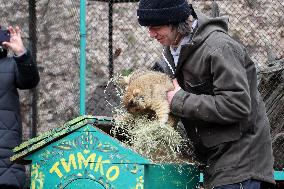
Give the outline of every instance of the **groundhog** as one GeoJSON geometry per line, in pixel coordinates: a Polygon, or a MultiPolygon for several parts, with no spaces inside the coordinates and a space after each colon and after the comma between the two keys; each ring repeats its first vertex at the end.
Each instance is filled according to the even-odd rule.
{"type": "Polygon", "coordinates": [[[170,109],[166,94],[167,91],[174,90],[173,84],[171,80],[166,74],[159,72],[147,70],[135,70],[126,80],[126,86],[125,91],[123,95],[123,103],[129,113],[135,115],[139,114],[143,114],[154,115],[154,117],[158,119],[159,123],[164,126],[166,124],[174,127],[177,123],[177,119],[170,113],[170,109]]]}

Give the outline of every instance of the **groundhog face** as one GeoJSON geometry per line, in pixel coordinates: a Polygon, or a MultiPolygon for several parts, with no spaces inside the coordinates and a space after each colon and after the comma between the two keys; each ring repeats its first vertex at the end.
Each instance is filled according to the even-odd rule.
{"type": "Polygon", "coordinates": [[[137,113],[145,112],[146,110],[146,105],[144,95],[142,94],[140,89],[128,87],[124,95],[123,99],[123,103],[127,110],[129,112],[134,114],[137,113]]]}

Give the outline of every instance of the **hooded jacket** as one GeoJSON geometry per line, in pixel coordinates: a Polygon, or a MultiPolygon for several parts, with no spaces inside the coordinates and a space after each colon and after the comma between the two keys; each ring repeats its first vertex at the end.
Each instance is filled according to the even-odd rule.
{"type": "Polygon", "coordinates": [[[255,65],[248,55],[244,47],[231,38],[228,34],[228,19],[222,17],[216,18],[209,18],[196,10],[198,21],[198,26],[190,42],[182,46],[176,69],[171,55],[169,46],[164,48],[164,61],[156,65],[154,69],[162,71],[167,73],[173,77],[177,78],[178,82],[182,89],[177,92],[173,98],[171,105],[171,112],[181,118],[188,136],[191,140],[195,147],[195,152],[198,160],[205,164],[204,177],[204,182],[205,188],[212,188],[218,186],[236,183],[249,179],[255,179],[270,183],[274,183],[273,174],[273,160],[269,122],[267,118],[263,101],[257,88],[257,82],[255,65]]]}
{"type": "Polygon", "coordinates": [[[8,57],[0,59],[0,185],[15,186],[13,187],[23,188],[25,183],[25,171],[24,166],[17,164],[12,163],[9,158],[13,155],[12,149],[20,144],[22,139],[22,128],[20,114],[20,108],[19,97],[17,89],[29,89],[34,87],[38,84],[39,80],[39,75],[37,67],[35,63],[33,62],[29,51],[23,55],[19,57],[8,57]]]}

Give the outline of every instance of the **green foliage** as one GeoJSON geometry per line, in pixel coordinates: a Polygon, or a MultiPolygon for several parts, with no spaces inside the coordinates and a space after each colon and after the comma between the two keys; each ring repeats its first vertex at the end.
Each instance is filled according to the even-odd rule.
{"type": "Polygon", "coordinates": [[[128,76],[134,71],[133,68],[128,68],[130,69],[125,69],[121,70],[121,76],[128,76]]]}
{"type": "Polygon", "coordinates": [[[127,38],[128,42],[132,45],[134,45],[136,41],[136,40],[133,34],[129,34],[127,38]]]}

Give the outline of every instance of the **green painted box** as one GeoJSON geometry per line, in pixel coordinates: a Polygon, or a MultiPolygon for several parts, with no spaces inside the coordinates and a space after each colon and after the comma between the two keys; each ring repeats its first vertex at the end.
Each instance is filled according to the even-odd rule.
{"type": "Polygon", "coordinates": [[[31,189],[72,189],[76,188],[93,189],[181,189],[196,188],[199,181],[199,172],[193,164],[153,164],[148,160],[125,146],[121,142],[107,134],[100,129],[102,125],[111,123],[112,119],[105,117],[81,116],[66,123],[61,127],[50,131],[23,143],[14,149],[15,154],[10,160],[24,164],[31,163],[31,189]]]}

